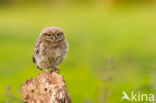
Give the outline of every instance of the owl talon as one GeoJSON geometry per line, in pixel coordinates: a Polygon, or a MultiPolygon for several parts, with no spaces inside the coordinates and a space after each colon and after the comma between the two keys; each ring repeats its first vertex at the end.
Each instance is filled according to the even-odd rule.
{"type": "Polygon", "coordinates": [[[52,69],[52,73],[53,72],[59,73],[60,71],[60,69],[56,68],[52,69]]]}
{"type": "Polygon", "coordinates": [[[48,74],[50,72],[47,68],[46,71],[48,74]]]}
{"type": "Polygon", "coordinates": [[[38,66],[37,67],[38,69],[42,71],[43,69],[38,66]]]}

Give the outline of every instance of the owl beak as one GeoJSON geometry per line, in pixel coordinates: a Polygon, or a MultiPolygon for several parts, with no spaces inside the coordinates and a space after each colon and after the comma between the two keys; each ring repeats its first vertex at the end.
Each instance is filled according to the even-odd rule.
{"type": "Polygon", "coordinates": [[[52,40],[55,40],[56,39],[54,35],[52,38],[52,40]]]}

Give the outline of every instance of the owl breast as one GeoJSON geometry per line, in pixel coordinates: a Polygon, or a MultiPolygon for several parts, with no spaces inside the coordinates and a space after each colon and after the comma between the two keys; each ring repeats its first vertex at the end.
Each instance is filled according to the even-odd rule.
{"type": "Polygon", "coordinates": [[[38,67],[42,69],[50,68],[54,68],[58,66],[62,63],[65,58],[68,51],[68,43],[66,42],[65,44],[61,44],[55,47],[54,46],[50,46],[50,45],[46,47],[45,45],[45,47],[41,45],[40,50],[41,52],[37,55],[36,56],[36,62],[38,67]]]}

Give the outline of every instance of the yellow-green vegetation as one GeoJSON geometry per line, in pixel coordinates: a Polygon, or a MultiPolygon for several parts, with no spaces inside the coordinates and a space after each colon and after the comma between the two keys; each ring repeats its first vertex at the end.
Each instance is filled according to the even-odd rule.
{"type": "Polygon", "coordinates": [[[0,13],[0,88],[0,103],[17,103],[22,103],[22,98],[20,92],[21,86],[25,81],[38,75],[40,71],[35,66],[32,61],[33,48],[41,30],[45,27],[50,26],[58,26],[64,29],[70,47],[68,55],[65,61],[60,65],[61,72],[64,76],[73,103],[121,103],[122,91],[140,91],[154,93],[156,86],[156,82],[155,78],[156,72],[156,22],[156,14],[155,7],[153,6],[144,5],[115,7],[91,6],[86,5],[80,6],[77,5],[73,6],[31,6],[10,7],[6,8],[1,6],[0,13]]]}

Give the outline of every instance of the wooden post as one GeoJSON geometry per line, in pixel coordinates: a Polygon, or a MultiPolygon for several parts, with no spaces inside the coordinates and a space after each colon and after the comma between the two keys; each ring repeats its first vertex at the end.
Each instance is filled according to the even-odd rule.
{"type": "Polygon", "coordinates": [[[68,93],[66,85],[62,75],[57,74],[59,73],[53,72],[49,73],[43,72],[41,72],[36,78],[25,81],[27,82],[23,85],[22,90],[22,95],[24,99],[24,102],[27,103],[71,103],[71,99],[69,94],[68,93]]]}

